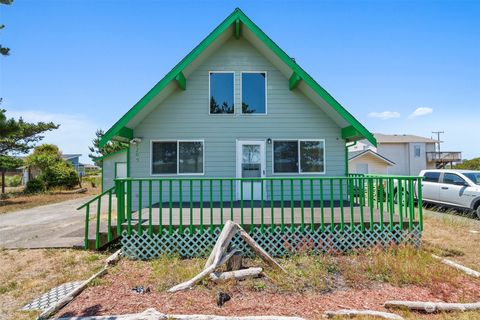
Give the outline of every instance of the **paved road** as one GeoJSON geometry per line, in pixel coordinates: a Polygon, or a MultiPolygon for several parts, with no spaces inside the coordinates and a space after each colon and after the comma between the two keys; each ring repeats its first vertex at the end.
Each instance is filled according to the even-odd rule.
{"type": "Polygon", "coordinates": [[[33,208],[0,215],[0,247],[7,248],[48,248],[71,247],[82,244],[84,233],[84,213],[81,211],[75,211],[77,207],[86,202],[89,197],[84,197],[67,201],[33,208]]]}

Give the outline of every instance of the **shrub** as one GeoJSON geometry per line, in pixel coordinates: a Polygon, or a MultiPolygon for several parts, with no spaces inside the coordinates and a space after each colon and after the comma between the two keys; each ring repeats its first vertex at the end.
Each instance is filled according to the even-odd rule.
{"type": "Polygon", "coordinates": [[[45,183],[41,180],[37,178],[30,180],[26,183],[25,193],[35,193],[44,192],[46,188],[45,185],[45,183]]]}
{"type": "Polygon", "coordinates": [[[44,171],[40,178],[44,181],[47,189],[58,187],[65,187],[71,189],[78,184],[78,177],[76,172],[70,164],[65,161],[61,161],[49,167],[44,171]]]}
{"type": "Polygon", "coordinates": [[[21,185],[22,181],[22,177],[18,175],[14,175],[16,176],[6,176],[5,179],[5,185],[8,187],[17,187],[21,185]]]}

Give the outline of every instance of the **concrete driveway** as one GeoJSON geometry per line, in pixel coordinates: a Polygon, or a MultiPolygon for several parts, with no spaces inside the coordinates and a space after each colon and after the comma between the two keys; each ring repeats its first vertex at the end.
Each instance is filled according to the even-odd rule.
{"type": "Polygon", "coordinates": [[[85,217],[83,211],[77,211],[76,208],[87,201],[91,197],[84,197],[63,202],[41,206],[29,209],[17,211],[5,214],[0,214],[0,247],[7,248],[54,248],[71,247],[83,244],[84,233],[84,221],[85,217]]]}

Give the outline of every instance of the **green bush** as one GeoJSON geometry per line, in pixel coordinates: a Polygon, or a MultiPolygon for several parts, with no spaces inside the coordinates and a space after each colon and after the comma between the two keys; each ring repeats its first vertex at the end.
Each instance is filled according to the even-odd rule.
{"type": "Polygon", "coordinates": [[[16,187],[20,186],[22,181],[22,177],[18,175],[14,175],[16,176],[6,176],[5,179],[5,185],[8,187],[16,187]]]}
{"type": "Polygon", "coordinates": [[[102,181],[101,180],[101,176],[87,176],[83,178],[83,182],[84,181],[91,184],[92,188],[95,188],[101,186],[102,181]]]}
{"type": "Polygon", "coordinates": [[[44,192],[46,189],[45,183],[41,180],[37,178],[34,179],[30,180],[26,183],[25,193],[33,194],[31,193],[37,193],[44,192]]]}
{"type": "Polygon", "coordinates": [[[39,178],[44,181],[46,188],[49,189],[57,187],[64,187],[70,189],[74,188],[78,183],[78,177],[76,172],[70,164],[65,161],[61,161],[54,164],[47,168],[39,178]]]}

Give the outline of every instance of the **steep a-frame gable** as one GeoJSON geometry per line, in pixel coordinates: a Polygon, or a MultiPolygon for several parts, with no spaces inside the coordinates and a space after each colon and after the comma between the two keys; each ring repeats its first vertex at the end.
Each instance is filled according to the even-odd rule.
{"type": "Polygon", "coordinates": [[[164,99],[176,90],[188,90],[188,75],[207,57],[233,35],[236,38],[245,37],[263,54],[272,61],[289,80],[289,90],[300,90],[308,97],[322,108],[342,129],[342,138],[348,141],[366,139],[376,146],[376,141],[372,134],[342,106],[275,43],[239,9],[237,8],[195,48],[183,59],[139,101],[106,132],[100,143],[101,147],[112,139],[121,140],[129,140],[133,138],[133,129],[138,122],[164,99]]]}

